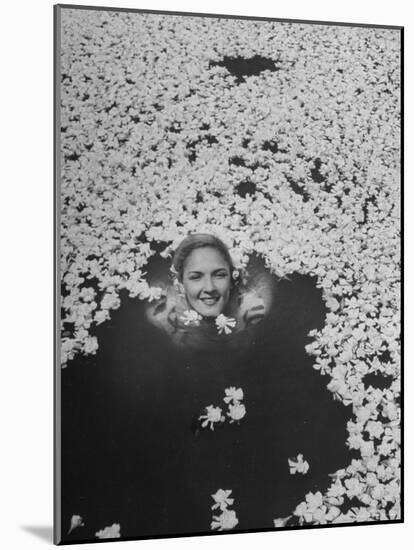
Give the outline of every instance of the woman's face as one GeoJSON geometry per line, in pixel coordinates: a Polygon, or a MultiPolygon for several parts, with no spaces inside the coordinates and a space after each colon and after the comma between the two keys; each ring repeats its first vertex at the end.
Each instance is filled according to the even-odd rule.
{"type": "Polygon", "coordinates": [[[195,249],[189,255],[186,259],[184,264],[182,280],[187,301],[191,307],[203,316],[208,317],[215,317],[222,313],[229,300],[231,281],[230,266],[217,249],[209,246],[195,249]]]}

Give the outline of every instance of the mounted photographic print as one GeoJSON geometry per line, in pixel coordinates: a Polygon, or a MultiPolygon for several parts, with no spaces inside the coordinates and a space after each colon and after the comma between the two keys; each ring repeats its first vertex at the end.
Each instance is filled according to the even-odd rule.
{"type": "Polygon", "coordinates": [[[401,351],[400,338],[402,119],[402,27],[273,19],[165,12],[57,5],[55,11],[56,358],[55,371],[55,540],[58,544],[259,531],[402,521],[400,422],[401,351]]]}

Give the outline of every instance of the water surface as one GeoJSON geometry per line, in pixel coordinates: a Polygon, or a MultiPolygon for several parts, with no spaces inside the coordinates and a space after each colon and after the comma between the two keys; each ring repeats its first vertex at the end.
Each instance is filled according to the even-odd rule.
{"type": "MultiPolygon", "coordinates": [[[[312,368],[312,359],[304,351],[309,330],[323,326],[326,313],[320,291],[311,277],[294,274],[287,280],[275,281],[270,314],[256,327],[253,340],[243,353],[213,346],[208,350],[180,349],[174,346],[166,334],[148,323],[145,314],[145,303],[121,294],[121,308],[112,313],[111,319],[96,329],[100,347],[95,357],[76,357],[62,373],[62,525],[69,526],[72,514],[81,514],[86,526],[75,530],[65,540],[91,541],[96,531],[114,523],[121,523],[121,536],[134,537],[210,532],[212,496],[218,489],[231,489],[240,530],[273,528],[273,519],[289,515],[309,491],[323,491],[330,483],[329,474],[350,463],[350,454],[345,445],[347,436],[346,425],[351,411],[333,399],[325,385],[330,381],[312,368]],[[225,411],[224,390],[231,386],[242,387],[247,414],[238,424],[227,422],[214,430],[201,429],[198,418],[207,405],[221,406],[225,411]],[[308,474],[289,475],[288,458],[302,453],[311,466],[308,474]]],[[[149,278],[166,272],[166,263],[158,257],[149,262],[149,278]]]]}

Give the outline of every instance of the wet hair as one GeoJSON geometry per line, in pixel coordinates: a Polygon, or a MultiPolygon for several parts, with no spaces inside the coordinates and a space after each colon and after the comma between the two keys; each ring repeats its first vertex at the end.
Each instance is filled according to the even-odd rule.
{"type": "Polygon", "coordinates": [[[172,264],[179,281],[182,282],[184,266],[186,260],[193,250],[205,247],[211,247],[217,250],[222,256],[229,266],[231,280],[233,281],[232,274],[235,269],[227,246],[218,238],[209,234],[198,233],[190,235],[183,240],[177,248],[174,253],[172,264]]]}

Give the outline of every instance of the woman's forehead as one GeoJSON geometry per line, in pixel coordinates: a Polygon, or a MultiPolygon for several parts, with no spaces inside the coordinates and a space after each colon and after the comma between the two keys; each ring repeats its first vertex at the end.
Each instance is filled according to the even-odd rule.
{"type": "Polygon", "coordinates": [[[220,251],[213,247],[201,247],[192,251],[187,257],[183,268],[188,271],[195,270],[201,271],[222,268],[228,268],[229,264],[228,263],[220,251]]]}

